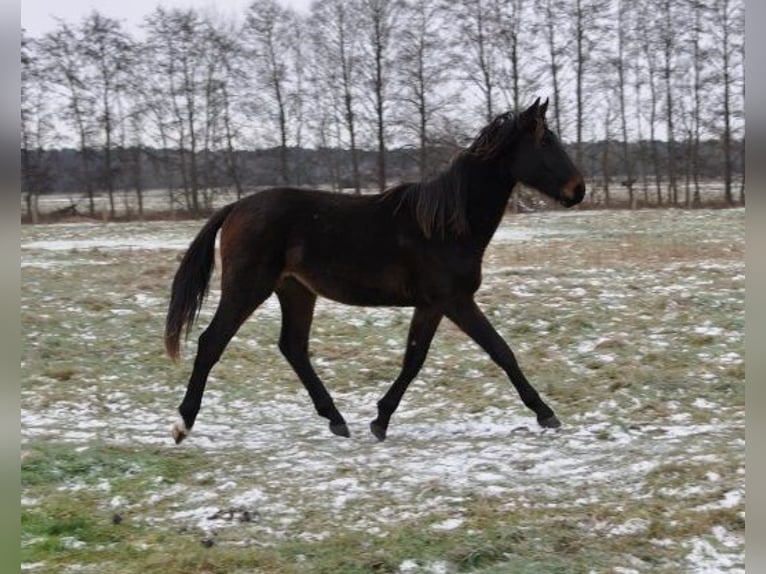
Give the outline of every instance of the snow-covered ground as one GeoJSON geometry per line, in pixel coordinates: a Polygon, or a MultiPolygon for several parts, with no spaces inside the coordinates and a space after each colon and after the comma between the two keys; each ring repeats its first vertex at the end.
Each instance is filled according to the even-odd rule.
{"type": "MultiPolygon", "coordinates": [[[[55,225],[22,229],[22,310],[25,351],[22,366],[22,449],[53,442],[84,449],[103,444],[135,448],[184,449],[219,463],[170,486],[160,475],[140,500],[124,501],[107,479],[99,483],[107,506],[140,516],[150,525],[176,524],[268,545],[291,539],[324,540],[341,529],[383,536],[395,525],[435,517],[429,528],[440,533],[464,527],[470,501],[484,496],[510,512],[549,508],[551,513],[611,509],[603,520],[590,518],[592,535],[605,538],[648,536],[657,548],[676,548],[684,560],[675,565],[684,572],[744,572],[744,533],[716,523],[703,534],[681,539],[653,539],[652,518],[635,513],[642,505],[665,500],[671,522],[685,513],[730,509],[744,516],[744,396],[744,342],[744,262],[734,249],[729,259],[721,255],[744,241],[743,212],[550,213],[506,219],[489,251],[479,301],[500,332],[507,335],[522,365],[565,423],[559,431],[542,430],[489,359],[451,326],[442,326],[428,360],[394,417],[385,443],[377,443],[366,428],[399,363],[409,310],[353,309],[321,300],[312,333],[313,361],[352,430],[348,441],[332,436],[274,347],[280,314],[275,298],[269,299],[237,336],[208,383],[199,420],[186,442],[176,448],[169,433],[195,347],[188,343],[179,368],[158,361],[167,290],[179,257],[201,222],[55,225]],[[652,237],[676,232],[678,256],[623,259],[614,250],[646,249],[652,237]],[[679,254],[689,236],[709,244],[709,257],[689,262],[679,254]],[[527,261],[510,254],[527,249],[552,257],[527,261]],[[594,256],[596,234],[605,248],[594,256]],[[572,262],[570,267],[555,266],[558,259],[572,262]],[[331,339],[339,328],[350,334],[331,339]],[[635,368],[633,380],[622,374],[635,368]],[[590,244],[588,255],[576,250],[590,244]],[[631,511],[619,520],[621,507],[631,511]]],[[[645,562],[626,558],[620,572],[652,571],[645,562]]],[[[214,285],[200,325],[208,321],[218,294],[214,285]]],[[[401,564],[401,572],[425,572],[412,560],[401,564]]],[[[34,509],[41,501],[27,496],[21,505],[34,509]]],[[[60,486],[71,490],[87,487],[74,481],[60,486]]]]}

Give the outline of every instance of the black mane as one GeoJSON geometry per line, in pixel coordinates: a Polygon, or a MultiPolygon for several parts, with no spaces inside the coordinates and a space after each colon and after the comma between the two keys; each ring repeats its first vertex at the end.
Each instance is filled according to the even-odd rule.
{"type": "Polygon", "coordinates": [[[513,141],[518,132],[517,116],[509,112],[497,116],[493,121],[483,128],[473,142],[455,156],[446,169],[430,179],[415,183],[401,184],[386,191],[384,195],[388,197],[397,197],[399,201],[397,210],[405,206],[410,210],[425,237],[429,238],[435,235],[442,238],[449,234],[459,237],[469,236],[470,231],[466,210],[471,165],[475,162],[491,161],[502,155],[513,141]]]}

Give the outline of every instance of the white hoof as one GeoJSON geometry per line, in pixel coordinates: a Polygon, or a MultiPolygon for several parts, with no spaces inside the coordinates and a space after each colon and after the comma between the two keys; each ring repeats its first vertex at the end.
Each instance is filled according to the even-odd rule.
{"type": "Polygon", "coordinates": [[[171,427],[171,433],[174,440],[177,445],[184,440],[188,435],[191,431],[186,426],[182,418],[177,419],[171,427]]]}

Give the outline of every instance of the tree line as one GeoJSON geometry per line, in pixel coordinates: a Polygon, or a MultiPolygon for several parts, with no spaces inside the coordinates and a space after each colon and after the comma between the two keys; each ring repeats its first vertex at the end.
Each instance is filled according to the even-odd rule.
{"type": "Polygon", "coordinates": [[[610,200],[610,185],[622,187],[632,208],[649,203],[689,206],[700,203],[704,179],[721,179],[727,204],[744,203],[744,1],[736,0],[315,0],[307,14],[298,13],[273,0],[253,0],[243,13],[231,18],[193,9],[155,7],[136,31],[95,10],[77,23],[60,20],[53,30],[37,38],[22,32],[21,191],[31,214],[40,195],[67,188],[79,190],[93,216],[97,196],[104,195],[114,217],[118,192],[134,194],[140,214],[146,189],[166,188],[170,201],[191,212],[204,211],[218,190],[233,190],[238,197],[263,185],[319,185],[358,192],[369,187],[381,190],[399,178],[425,178],[439,170],[496,113],[526,106],[539,95],[550,97],[549,123],[569,148],[576,162],[610,200]]]}

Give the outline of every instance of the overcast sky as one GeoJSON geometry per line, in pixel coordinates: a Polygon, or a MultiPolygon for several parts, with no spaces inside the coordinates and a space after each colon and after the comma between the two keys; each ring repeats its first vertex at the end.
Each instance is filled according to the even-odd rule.
{"type": "MultiPolygon", "coordinates": [[[[121,20],[128,30],[135,30],[147,14],[160,4],[165,7],[193,7],[206,11],[210,10],[225,16],[242,14],[251,0],[89,0],[21,0],[21,24],[29,36],[38,37],[54,28],[57,17],[71,23],[77,23],[95,8],[105,16],[121,20]]],[[[279,0],[282,4],[293,7],[300,11],[307,11],[312,0],[279,0]]]]}

